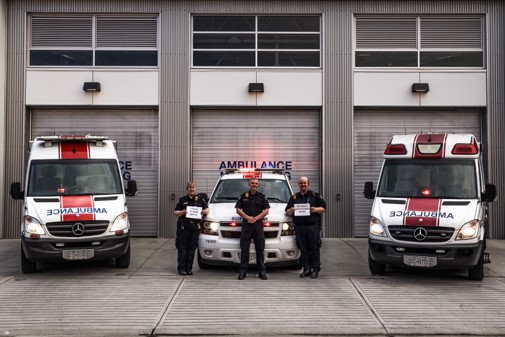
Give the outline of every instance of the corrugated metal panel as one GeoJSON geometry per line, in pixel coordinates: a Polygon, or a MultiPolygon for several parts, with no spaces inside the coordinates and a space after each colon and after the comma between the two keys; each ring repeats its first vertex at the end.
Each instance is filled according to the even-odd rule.
{"type": "Polygon", "coordinates": [[[92,17],[71,17],[51,16],[47,17],[33,16],[31,19],[31,47],[61,47],[65,48],[72,47],[92,47],[92,32],[93,24],[92,17]]]}
{"type": "Polygon", "coordinates": [[[484,39],[483,32],[483,17],[479,16],[435,16],[429,17],[421,16],[421,48],[482,48],[484,39]]]}
{"type": "Polygon", "coordinates": [[[155,110],[40,110],[32,110],[31,121],[31,139],[41,135],[89,134],[109,137],[117,142],[117,149],[119,160],[125,163],[131,162],[131,170],[127,163],[122,171],[124,179],[130,178],[137,181],[139,191],[137,196],[128,198],[128,208],[131,226],[131,234],[135,236],[157,236],[158,204],[157,200],[158,174],[158,117],[155,110]]]}
{"type": "Polygon", "coordinates": [[[367,237],[369,229],[369,221],[373,200],[366,199],[363,195],[364,183],[371,180],[376,186],[383,160],[384,150],[392,135],[399,134],[428,132],[471,133],[481,140],[480,123],[480,115],[478,111],[389,111],[372,110],[374,111],[355,111],[354,147],[355,149],[354,164],[354,221],[355,225],[354,236],[359,237],[367,237]]]}
{"type": "Polygon", "coordinates": [[[96,22],[97,26],[96,47],[104,47],[108,48],[113,47],[129,47],[144,48],[148,47],[155,48],[157,47],[157,18],[140,18],[106,17],[98,16],[96,22]]]}
{"type": "Polygon", "coordinates": [[[286,162],[291,162],[291,172],[293,190],[298,192],[297,179],[301,176],[308,176],[310,181],[310,189],[319,192],[320,188],[320,128],[319,111],[291,110],[202,110],[193,112],[192,134],[193,166],[193,179],[197,185],[198,191],[210,194],[220,175],[221,162],[227,167],[229,163],[238,165],[238,161],[247,162],[247,166],[261,168],[264,162],[267,167],[274,162],[279,162],[277,168],[286,168],[286,162]]]}

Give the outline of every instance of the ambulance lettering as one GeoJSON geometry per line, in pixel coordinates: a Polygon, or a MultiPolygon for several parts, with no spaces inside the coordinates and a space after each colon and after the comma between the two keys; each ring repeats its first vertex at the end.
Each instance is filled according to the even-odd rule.
{"type": "Polygon", "coordinates": [[[422,211],[390,211],[389,217],[426,217],[439,218],[454,219],[454,217],[452,213],[442,212],[438,212],[434,211],[430,212],[422,211]]]}
{"type": "Polygon", "coordinates": [[[86,208],[67,208],[51,209],[47,210],[47,214],[48,216],[55,215],[76,214],[106,214],[108,213],[106,208],[103,208],[90,207],[86,208]]]}

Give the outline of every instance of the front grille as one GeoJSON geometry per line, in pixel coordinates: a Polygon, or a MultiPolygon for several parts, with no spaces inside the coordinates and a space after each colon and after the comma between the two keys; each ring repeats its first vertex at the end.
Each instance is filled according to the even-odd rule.
{"type": "Polygon", "coordinates": [[[104,234],[107,229],[109,225],[109,221],[69,221],[67,222],[51,222],[46,224],[47,229],[52,236],[61,237],[85,237],[104,234]],[[83,234],[79,236],[74,235],[72,231],[72,227],[76,222],[82,223],[85,229],[83,234]]]}
{"type": "Polygon", "coordinates": [[[445,242],[449,240],[452,236],[454,232],[454,228],[448,227],[442,227],[420,226],[389,226],[388,229],[391,235],[394,239],[402,241],[419,242],[445,242]],[[417,240],[414,236],[414,232],[418,227],[423,227],[427,232],[427,236],[423,241],[417,240]]]}

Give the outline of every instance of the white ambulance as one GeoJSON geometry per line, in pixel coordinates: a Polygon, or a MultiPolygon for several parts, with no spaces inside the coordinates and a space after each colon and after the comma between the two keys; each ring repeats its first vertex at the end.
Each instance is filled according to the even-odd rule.
{"type": "Polygon", "coordinates": [[[130,226],[127,207],[126,196],[134,196],[137,191],[136,181],[128,181],[126,193],[124,188],[114,142],[107,137],[85,136],[49,136],[36,138],[31,144],[29,160],[26,172],[25,187],[23,191],[19,182],[12,183],[10,192],[12,199],[24,199],[21,229],[21,265],[23,274],[36,272],[37,262],[67,260],[81,260],[115,258],[116,266],[120,268],[128,268],[130,261],[130,226]]]}
{"type": "Polygon", "coordinates": [[[481,160],[482,146],[472,134],[416,134],[393,136],[384,153],[384,160],[376,192],[372,182],[365,183],[365,197],[371,199],[375,197],[371,213],[369,232],[369,269],[372,274],[384,274],[387,265],[393,265],[417,268],[467,269],[469,278],[473,280],[482,280],[484,276],[484,263],[489,262],[489,256],[486,252],[487,203],[493,201],[496,195],[496,187],[491,184],[486,184],[481,160]]]}
{"type": "MultiPolygon", "coordinates": [[[[209,202],[209,212],[204,221],[199,238],[198,263],[201,269],[207,268],[211,265],[229,265],[240,264],[240,242],[242,218],[236,212],[235,205],[241,194],[249,190],[248,183],[249,179],[255,177],[259,179],[259,186],[258,190],[266,196],[270,205],[269,214],[264,218],[265,254],[265,264],[270,265],[289,265],[298,266],[300,254],[296,244],[294,226],[291,218],[285,214],[285,208],[290,197],[293,193],[287,176],[283,170],[261,169],[227,169],[218,181],[211,195],[209,202]]],[[[256,264],[256,258],[254,244],[250,245],[250,264],[256,264]]]]}

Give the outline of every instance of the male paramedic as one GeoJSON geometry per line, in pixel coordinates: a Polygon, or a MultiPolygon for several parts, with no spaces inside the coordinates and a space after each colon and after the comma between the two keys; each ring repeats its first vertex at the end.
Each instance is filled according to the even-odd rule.
{"type": "Polygon", "coordinates": [[[317,278],[321,268],[320,258],[321,236],[321,214],[326,211],[326,204],[320,194],[316,193],[309,189],[309,179],[306,177],[300,177],[298,183],[300,191],[292,196],[289,200],[285,210],[287,215],[292,216],[295,227],[296,239],[297,245],[300,250],[300,262],[303,267],[303,271],[300,275],[301,278],[311,277],[312,278],[317,278]]]}

